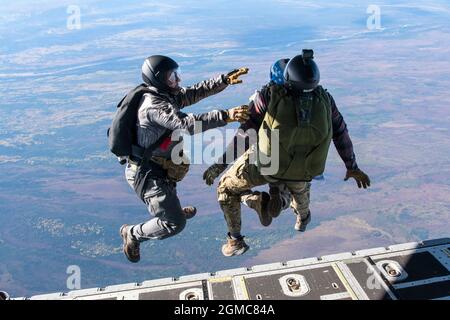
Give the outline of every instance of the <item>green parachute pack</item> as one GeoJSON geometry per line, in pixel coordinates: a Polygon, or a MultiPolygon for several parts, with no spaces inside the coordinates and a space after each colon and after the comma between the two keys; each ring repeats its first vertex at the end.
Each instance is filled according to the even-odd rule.
{"type": "Polygon", "coordinates": [[[294,181],[311,181],[313,177],[323,174],[333,133],[332,127],[330,99],[325,89],[319,86],[312,92],[298,96],[289,95],[283,86],[273,85],[270,88],[270,101],[267,112],[258,133],[258,148],[257,165],[261,174],[265,176],[263,168],[268,168],[273,164],[276,148],[280,149],[278,155],[279,166],[277,172],[269,177],[279,180],[294,181]],[[279,146],[272,146],[272,137],[276,133],[279,138],[279,146]],[[263,158],[272,160],[268,161],[262,161],[263,158]]]}

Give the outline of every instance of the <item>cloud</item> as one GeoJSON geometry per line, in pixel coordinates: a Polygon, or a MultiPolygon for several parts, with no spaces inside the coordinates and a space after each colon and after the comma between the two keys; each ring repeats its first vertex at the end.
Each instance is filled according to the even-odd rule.
{"type": "Polygon", "coordinates": [[[274,0],[273,2],[284,5],[288,6],[291,10],[298,9],[312,9],[335,8],[345,8],[354,7],[356,6],[350,3],[345,3],[317,1],[309,1],[287,0],[274,0]]]}
{"type": "MultiPolygon", "coordinates": [[[[71,67],[59,69],[54,71],[44,72],[20,72],[4,73],[0,73],[0,78],[10,79],[13,78],[25,78],[42,77],[53,76],[71,71],[75,71],[95,66],[102,65],[105,61],[98,61],[93,63],[79,64],[75,65],[71,67]]],[[[37,63],[45,58],[46,54],[40,55],[37,53],[33,53],[31,59],[30,63],[37,63]]],[[[26,56],[26,53],[22,53],[15,55],[14,54],[12,59],[17,60],[17,65],[27,65],[26,60],[20,59],[20,55],[26,56]]],[[[54,67],[58,65],[57,61],[52,61],[50,66],[54,67]]],[[[67,59],[63,60],[64,65],[67,64],[67,59]]],[[[61,54],[65,51],[63,50],[59,52],[61,54]]]]}
{"type": "Polygon", "coordinates": [[[96,223],[90,223],[71,225],[67,225],[60,219],[55,219],[40,217],[34,224],[34,228],[50,235],[53,237],[77,236],[85,236],[90,235],[99,236],[104,234],[104,227],[99,225],[96,223]]]}
{"type": "Polygon", "coordinates": [[[385,7],[392,8],[398,8],[402,9],[404,8],[413,9],[417,9],[421,10],[435,13],[439,13],[450,14],[450,8],[449,6],[436,4],[430,5],[424,5],[421,3],[410,3],[408,4],[383,4],[382,7],[385,8],[385,7]]]}
{"type": "Polygon", "coordinates": [[[79,251],[81,256],[84,256],[92,258],[101,257],[106,257],[118,254],[122,252],[122,247],[120,246],[116,247],[101,241],[97,241],[93,242],[92,241],[86,242],[80,241],[82,240],[78,240],[71,243],[71,248],[79,251]]]}
{"type": "MultiPolygon", "coordinates": [[[[162,17],[174,11],[179,8],[178,6],[154,2],[147,2],[143,3],[139,3],[139,8],[135,8],[131,5],[127,6],[127,11],[132,10],[137,11],[132,14],[122,15],[120,9],[114,8],[109,10],[105,8],[85,7],[81,8],[81,28],[83,31],[95,29],[101,27],[111,27],[124,26],[141,22],[145,22],[155,18],[156,17],[162,17]],[[118,17],[111,17],[116,15],[121,15],[118,17]]],[[[55,35],[64,35],[69,34],[74,31],[65,27],[54,28],[50,28],[45,31],[46,34],[55,35]]]]}
{"type": "Polygon", "coordinates": [[[79,251],[82,256],[86,256],[94,258],[99,256],[104,257],[116,254],[121,252],[121,247],[115,247],[106,243],[102,240],[92,241],[93,240],[84,241],[79,238],[93,237],[97,238],[103,236],[105,232],[104,227],[99,225],[96,223],[88,223],[72,225],[68,225],[60,219],[55,219],[39,217],[32,227],[54,238],[60,238],[69,239],[71,248],[79,251]]]}
{"type": "MultiPolygon", "coordinates": [[[[48,112],[37,109],[33,109],[21,110],[14,112],[8,116],[2,117],[8,121],[2,125],[5,127],[3,128],[9,135],[0,139],[0,146],[9,147],[17,147],[34,145],[43,142],[38,142],[35,138],[45,135],[54,135],[56,130],[72,126],[84,126],[93,125],[99,122],[112,119],[114,110],[110,112],[87,108],[81,109],[73,109],[69,110],[61,109],[48,112]]],[[[86,97],[86,105],[90,105],[91,100],[86,97]]],[[[83,96],[78,98],[83,100],[83,96]]]]}
{"type": "Polygon", "coordinates": [[[18,134],[7,138],[0,140],[0,146],[7,147],[8,147],[29,146],[37,143],[34,139],[35,135],[31,134],[18,134]]]}
{"type": "MultiPolygon", "coordinates": [[[[19,162],[23,160],[24,159],[18,156],[6,156],[0,155],[0,164],[11,163],[15,163],[19,162]]],[[[0,144],[1,146],[1,142],[0,140],[0,144]]]]}

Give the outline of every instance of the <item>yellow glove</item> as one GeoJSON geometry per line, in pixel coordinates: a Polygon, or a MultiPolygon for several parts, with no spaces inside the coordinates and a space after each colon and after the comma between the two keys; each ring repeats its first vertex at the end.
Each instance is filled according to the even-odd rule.
{"type": "Polygon", "coordinates": [[[233,85],[243,83],[241,82],[243,81],[238,78],[242,75],[248,74],[249,68],[239,68],[241,69],[236,69],[227,74],[226,77],[225,77],[228,84],[233,85]]]}

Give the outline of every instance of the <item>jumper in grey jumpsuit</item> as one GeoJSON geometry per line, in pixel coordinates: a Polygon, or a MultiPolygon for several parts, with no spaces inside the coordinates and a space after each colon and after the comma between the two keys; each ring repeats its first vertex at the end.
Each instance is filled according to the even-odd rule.
{"type": "MultiPolygon", "coordinates": [[[[202,125],[202,131],[226,125],[225,112],[217,110],[198,115],[188,114],[181,111],[184,107],[194,104],[207,97],[223,91],[227,86],[224,75],[217,78],[201,82],[191,87],[183,88],[179,94],[173,95],[159,91],[155,87],[150,87],[155,93],[145,94],[141,100],[138,114],[137,129],[138,146],[147,148],[156,142],[168,130],[173,131],[182,128],[191,134],[198,133],[198,128],[195,128],[195,123],[200,121],[202,125]]],[[[146,222],[135,225],[131,228],[131,237],[141,242],[152,239],[164,239],[180,233],[186,225],[186,219],[178,198],[176,188],[176,183],[172,181],[166,176],[159,177],[150,175],[146,180],[143,200],[147,206],[150,213],[153,218],[146,222]]],[[[171,158],[172,149],[183,141],[171,141],[166,149],[157,148],[152,155],[168,159],[171,158]]],[[[136,164],[129,160],[126,167],[125,173],[127,181],[133,189],[137,168],[136,164]]]]}

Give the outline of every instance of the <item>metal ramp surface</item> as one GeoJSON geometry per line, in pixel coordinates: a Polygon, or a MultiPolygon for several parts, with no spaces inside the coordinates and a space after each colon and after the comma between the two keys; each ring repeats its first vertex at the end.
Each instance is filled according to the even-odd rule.
{"type": "Polygon", "coordinates": [[[48,294],[16,299],[99,300],[268,300],[385,300],[412,299],[450,299],[450,238],[384,247],[299,260],[208,273],[134,283],[60,293],[48,294]]]}

